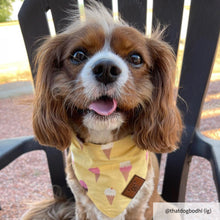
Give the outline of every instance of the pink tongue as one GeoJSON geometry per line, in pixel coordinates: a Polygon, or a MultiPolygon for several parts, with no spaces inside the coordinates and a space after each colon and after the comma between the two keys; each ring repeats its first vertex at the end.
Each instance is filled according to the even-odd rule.
{"type": "Polygon", "coordinates": [[[99,100],[95,101],[89,105],[89,109],[94,111],[98,114],[103,116],[107,116],[112,114],[116,109],[117,107],[117,103],[115,99],[111,100],[99,100]]]}

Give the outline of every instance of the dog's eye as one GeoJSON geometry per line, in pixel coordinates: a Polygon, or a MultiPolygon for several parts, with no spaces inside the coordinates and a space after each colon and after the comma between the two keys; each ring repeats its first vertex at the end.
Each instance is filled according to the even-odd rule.
{"type": "Polygon", "coordinates": [[[133,67],[137,68],[139,67],[143,64],[143,60],[142,57],[138,54],[134,53],[136,54],[132,54],[128,57],[128,61],[133,67]]]}
{"type": "Polygon", "coordinates": [[[85,52],[81,50],[77,50],[79,51],[75,51],[70,57],[71,62],[76,65],[80,64],[87,59],[87,56],[85,52]]]}

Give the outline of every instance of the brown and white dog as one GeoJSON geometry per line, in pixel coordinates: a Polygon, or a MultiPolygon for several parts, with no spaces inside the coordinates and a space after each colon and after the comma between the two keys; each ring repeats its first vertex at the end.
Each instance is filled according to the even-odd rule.
{"type": "Polygon", "coordinates": [[[175,150],[181,134],[182,126],[181,117],[175,103],[174,89],[175,75],[175,56],[170,46],[161,39],[161,31],[156,31],[148,38],[122,20],[115,21],[111,15],[101,4],[94,3],[85,9],[86,21],[82,21],[78,18],[63,32],[54,37],[47,40],[41,47],[37,55],[38,71],[37,75],[33,119],[33,125],[36,138],[41,144],[55,147],[63,151],[69,147],[74,133],[84,143],[105,144],[119,140],[131,134],[135,142],[140,149],[149,151],[148,171],[144,183],[138,193],[123,212],[115,218],[110,218],[106,216],[99,210],[88,196],[86,191],[80,184],[76,177],[70,155],[68,155],[66,171],[68,184],[75,196],[76,202],[52,201],[39,204],[25,215],[22,219],[71,219],[84,220],[89,219],[93,220],[122,219],[152,219],[153,202],[164,201],[157,192],[157,188],[159,171],[156,157],[153,152],[160,153],[171,152],[175,150]]]}

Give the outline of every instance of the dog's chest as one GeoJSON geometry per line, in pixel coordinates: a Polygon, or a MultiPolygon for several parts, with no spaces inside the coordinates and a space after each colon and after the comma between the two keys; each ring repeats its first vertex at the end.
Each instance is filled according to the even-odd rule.
{"type": "Polygon", "coordinates": [[[87,140],[86,141],[86,142],[101,143],[101,142],[108,143],[112,141],[113,139],[113,135],[111,130],[98,131],[98,132],[94,130],[90,129],[89,130],[89,136],[87,140]]]}
{"type": "Polygon", "coordinates": [[[81,142],[75,137],[70,148],[72,156],[72,163],[75,174],[80,184],[87,193],[87,195],[102,213],[107,216],[113,218],[121,214],[129,204],[144,182],[146,177],[149,157],[148,156],[148,152],[140,149],[136,146],[130,135],[125,138],[105,145],[98,145],[87,143],[86,144],[81,142]],[[141,181],[138,189],[138,180],[141,181]],[[132,194],[132,190],[136,192],[132,194]]]}

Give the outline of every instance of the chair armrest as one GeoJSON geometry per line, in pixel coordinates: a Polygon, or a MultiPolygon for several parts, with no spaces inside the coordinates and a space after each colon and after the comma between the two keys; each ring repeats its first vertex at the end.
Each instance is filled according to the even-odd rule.
{"type": "Polygon", "coordinates": [[[0,170],[16,159],[16,158],[25,153],[35,150],[42,150],[46,153],[48,165],[50,173],[51,182],[53,186],[53,189],[54,195],[60,195],[62,194],[68,198],[73,198],[73,195],[67,185],[65,178],[65,161],[63,153],[54,148],[50,147],[46,147],[41,145],[35,140],[33,136],[29,136],[27,137],[23,137],[1,140],[0,141],[0,170]]]}
{"type": "Polygon", "coordinates": [[[6,166],[11,162],[21,155],[27,152],[34,150],[42,149],[42,147],[39,147],[39,146],[32,136],[27,136],[29,137],[21,137],[9,139],[6,139],[0,140],[0,169],[4,168],[6,166]]]}
{"type": "Polygon", "coordinates": [[[192,156],[199,156],[207,159],[210,163],[212,168],[213,176],[217,191],[218,195],[218,199],[220,202],[220,141],[209,138],[203,135],[198,131],[196,131],[195,134],[193,141],[190,147],[190,152],[188,153],[192,156]]]}

